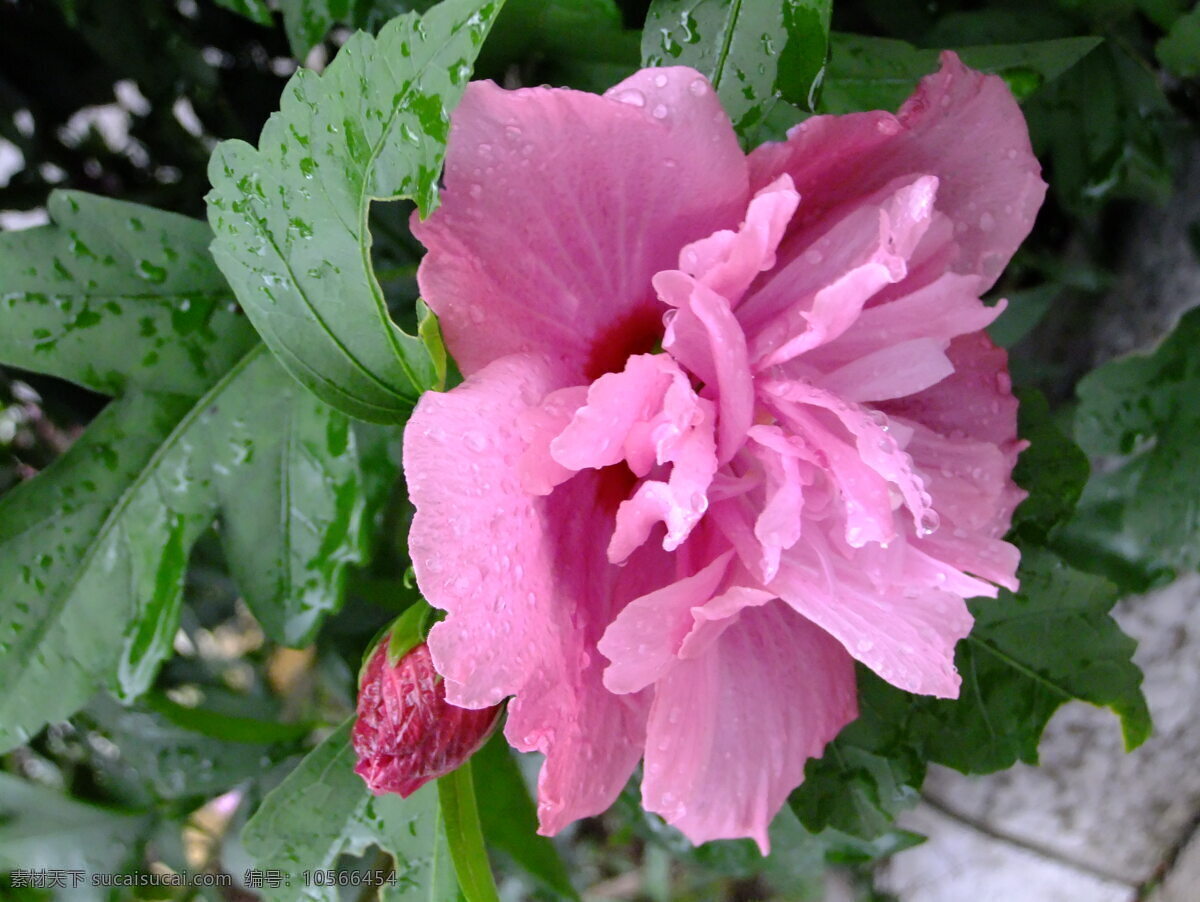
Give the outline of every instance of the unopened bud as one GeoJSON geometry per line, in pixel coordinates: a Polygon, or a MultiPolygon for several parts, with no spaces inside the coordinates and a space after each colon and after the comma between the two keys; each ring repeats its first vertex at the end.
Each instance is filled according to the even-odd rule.
{"type": "Polygon", "coordinates": [[[443,681],[434,669],[428,646],[422,641],[396,657],[394,644],[386,634],[372,653],[360,678],[356,721],[351,738],[358,760],[355,770],[376,794],[394,792],[406,797],[431,780],[455,770],[485,743],[499,720],[501,705],[479,710],[456,707],[446,702],[443,681]]]}

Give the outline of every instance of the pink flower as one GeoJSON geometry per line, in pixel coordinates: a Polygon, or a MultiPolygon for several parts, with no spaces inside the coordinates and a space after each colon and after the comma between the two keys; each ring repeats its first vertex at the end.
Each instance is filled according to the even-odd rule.
{"type": "Polygon", "coordinates": [[[500,707],[483,710],[466,710],[446,703],[443,683],[435,672],[427,644],[418,644],[393,664],[388,658],[388,638],[383,639],[373,651],[361,678],[352,743],[359,760],[354,769],[376,795],[391,792],[407,797],[429,781],[453,771],[481,747],[492,732],[500,715],[500,707]]]}
{"type": "Polygon", "coordinates": [[[643,802],[695,841],[750,836],[766,850],[768,825],[813,758],[856,713],[854,660],[910,692],[956,697],[955,644],[972,626],[964,599],[1014,587],[1018,550],[1001,540],[1021,493],[1010,479],[1019,444],[1005,356],[981,331],[1002,310],[979,302],[1031,227],[1045,190],[1019,109],[1000,79],[968,70],[950,53],[901,110],[809,119],[781,142],[744,155],[708,82],[685,67],[641,71],[602,96],[540,88],[507,92],[488,82],[471,84],[452,121],[442,207],[414,230],[429,250],[418,278],[467,380],[449,393],[424,395],[405,433],[405,467],[414,504],[411,551],[420,587],[447,615],[428,641],[451,704],[477,709],[512,696],[505,735],[514,747],[546,755],[538,786],[542,832],[606,809],[644,758],[643,802]]]}

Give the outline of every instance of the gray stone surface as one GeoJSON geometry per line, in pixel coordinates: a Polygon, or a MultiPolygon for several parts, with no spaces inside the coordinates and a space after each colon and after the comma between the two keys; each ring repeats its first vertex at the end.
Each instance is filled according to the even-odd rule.
{"type": "Polygon", "coordinates": [[[1132,902],[1135,893],[1131,886],[1081,871],[1018,845],[967,827],[930,806],[922,806],[905,818],[905,826],[930,837],[925,844],[896,856],[880,874],[879,885],[905,902],[1085,902],[1132,902]]]}
{"type": "Polygon", "coordinates": [[[1148,898],[1148,902],[1196,902],[1200,897],[1200,831],[1197,831],[1191,838],[1174,862],[1162,882],[1148,898]]]}
{"type": "MultiPolygon", "coordinates": [[[[1146,674],[1144,687],[1156,724],[1154,735],[1136,752],[1125,755],[1117,722],[1111,713],[1080,704],[1065,705],[1050,723],[1041,745],[1041,767],[1022,766],[985,778],[972,778],[939,768],[932,772],[924,790],[933,805],[922,805],[902,823],[923,833],[929,825],[937,830],[929,843],[901,854],[881,870],[880,884],[907,902],[951,902],[955,881],[940,878],[918,892],[922,874],[943,875],[952,859],[956,872],[993,898],[1037,902],[1108,900],[1117,888],[1124,888],[1123,902],[1133,899],[1133,888],[1149,880],[1192,831],[1200,804],[1200,577],[1189,576],[1162,590],[1122,603],[1116,614],[1124,629],[1140,641],[1136,659],[1146,674]],[[1010,866],[1040,875],[1024,895],[1003,895],[1010,886],[1010,866]],[[1071,877],[1080,884],[1075,895],[1059,895],[1071,877]]],[[[1200,902],[1199,881],[1180,899],[1184,902],[1200,902]]]]}

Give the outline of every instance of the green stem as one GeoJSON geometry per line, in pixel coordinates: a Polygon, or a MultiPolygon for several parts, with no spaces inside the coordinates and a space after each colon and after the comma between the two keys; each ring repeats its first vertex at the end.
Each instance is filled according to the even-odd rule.
{"type": "Polygon", "coordinates": [[[479,819],[470,762],[466,761],[454,771],[438,779],[439,802],[444,819],[446,834],[459,884],[467,902],[500,902],[487,854],[479,819]]]}

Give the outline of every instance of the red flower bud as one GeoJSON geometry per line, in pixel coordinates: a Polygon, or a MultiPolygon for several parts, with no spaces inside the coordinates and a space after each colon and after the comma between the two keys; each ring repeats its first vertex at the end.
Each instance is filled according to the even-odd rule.
{"type": "Polygon", "coordinates": [[[446,702],[443,681],[434,669],[427,645],[420,642],[394,664],[389,661],[387,637],[374,650],[360,681],[356,722],[351,737],[358,760],[355,770],[375,794],[394,792],[406,797],[431,780],[451,772],[471,756],[485,742],[498,722],[501,706],[477,710],[456,707],[446,702]]]}

